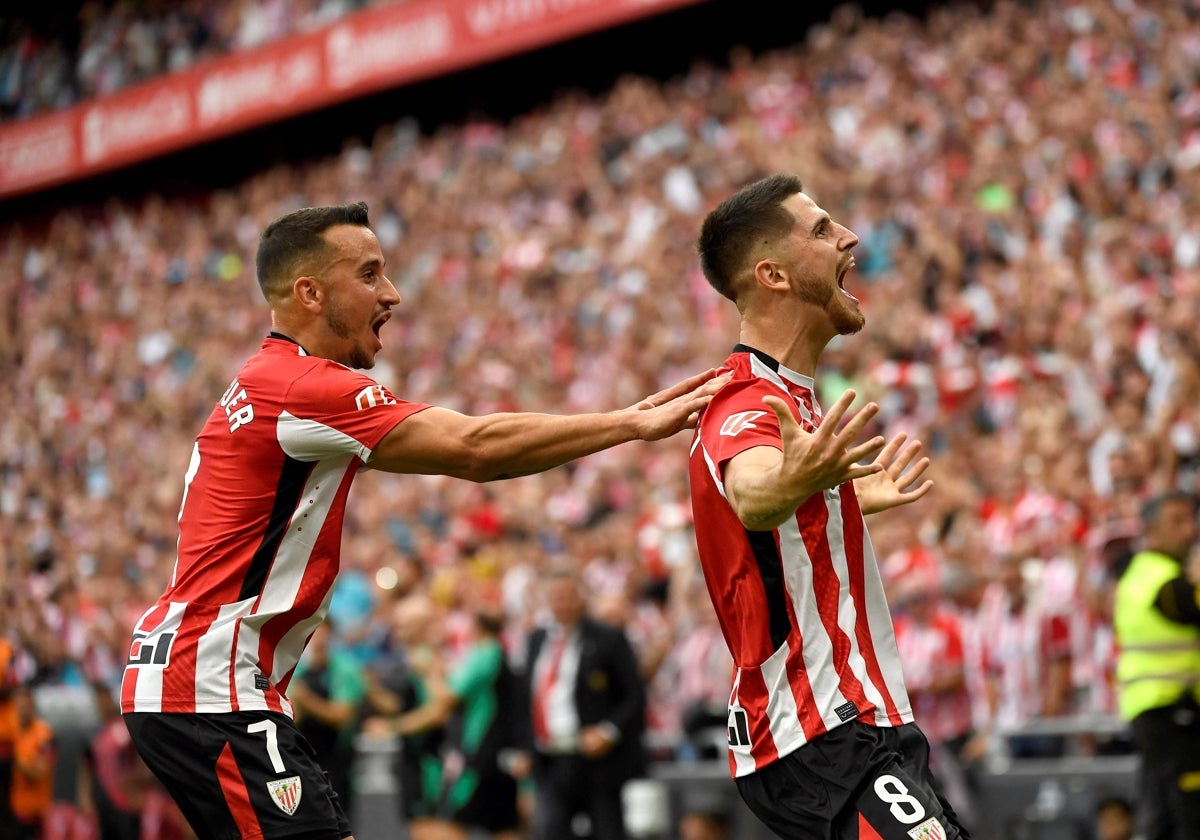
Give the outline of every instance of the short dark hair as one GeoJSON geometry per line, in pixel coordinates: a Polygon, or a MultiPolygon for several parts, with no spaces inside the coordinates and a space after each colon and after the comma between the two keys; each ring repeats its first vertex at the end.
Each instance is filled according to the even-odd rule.
{"type": "Polygon", "coordinates": [[[294,278],[302,274],[301,268],[326,253],[328,245],[322,234],[329,228],[344,224],[369,227],[368,207],[364,201],[351,204],[305,208],[294,211],[271,222],[261,234],[256,256],[256,272],[259,285],[268,301],[284,294],[284,290],[294,278]]]}
{"type": "Polygon", "coordinates": [[[1143,527],[1148,527],[1154,524],[1162,510],[1167,504],[1178,502],[1187,503],[1195,513],[1197,506],[1197,499],[1193,494],[1183,490],[1170,490],[1158,494],[1145,501],[1141,508],[1140,516],[1143,527]]]}
{"type": "Polygon", "coordinates": [[[723,296],[735,301],[734,281],[756,244],[787,235],[794,225],[794,218],[781,204],[788,198],[803,191],[803,185],[799,177],[789,174],[774,174],[748,184],[726,199],[707,215],[703,223],[697,244],[701,268],[707,280],[723,296]]]}

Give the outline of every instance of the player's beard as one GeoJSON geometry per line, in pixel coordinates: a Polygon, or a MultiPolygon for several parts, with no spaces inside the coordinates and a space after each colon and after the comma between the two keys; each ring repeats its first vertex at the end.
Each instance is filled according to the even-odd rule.
{"type": "Polygon", "coordinates": [[[826,282],[813,279],[800,280],[797,292],[801,300],[823,310],[828,316],[833,327],[839,335],[849,335],[859,332],[865,324],[865,318],[858,304],[851,300],[837,285],[831,286],[826,282]]]}
{"type": "Polygon", "coordinates": [[[353,333],[336,298],[331,296],[326,313],[326,320],[327,326],[332,333],[339,338],[353,341],[352,342],[348,358],[345,363],[350,367],[356,369],[371,369],[374,365],[374,358],[362,350],[357,343],[352,340],[353,333]]]}

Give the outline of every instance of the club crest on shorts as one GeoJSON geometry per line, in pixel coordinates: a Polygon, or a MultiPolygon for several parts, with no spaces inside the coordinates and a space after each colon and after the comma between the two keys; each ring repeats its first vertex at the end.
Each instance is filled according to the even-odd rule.
{"type": "Polygon", "coordinates": [[[940,822],[936,817],[931,817],[913,828],[908,830],[907,833],[913,840],[946,840],[946,833],[944,828],[940,822]]]}
{"type": "Polygon", "coordinates": [[[285,813],[290,816],[294,814],[300,803],[302,792],[301,778],[297,775],[283,779],[267,781],[266,786],[275,804],[285,813]]]}

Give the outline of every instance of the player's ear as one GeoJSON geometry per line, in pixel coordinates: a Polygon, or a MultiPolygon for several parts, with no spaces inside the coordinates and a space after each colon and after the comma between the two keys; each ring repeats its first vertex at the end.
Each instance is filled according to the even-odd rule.
{"type": "Polygon", "coordinates": [[[323,290],[315,277],[305,275],[297,278],[293,284],[293,296],[300,305],[306,308],[320,308],[324,299],[323,290]]]}
{"type": "Polygon", "coordinates": [[[788,285],[788,278],[786,272],[779,263],[771,259],[761,259],[754,266],[754,277],[757,284],[765,288],[775,290],[786,289],[788,285]]]}

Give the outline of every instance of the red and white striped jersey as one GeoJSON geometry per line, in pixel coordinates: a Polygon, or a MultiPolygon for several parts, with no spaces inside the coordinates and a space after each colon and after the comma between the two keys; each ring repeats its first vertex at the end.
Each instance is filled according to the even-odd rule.
{"type": "Polygon", "coordinates": [[[195,442],[184,485],[176,563],[164,595],[137,621],[123,679],[122,712],[217,712],[269,710],[292,714],[286,695],[287,684],[313,630],[324,619],[338,568],[345,506],[353,478],[393,426],[428,406],[400,401],[369,377],[329,360],[308,356],[298,344],[272,335],[246,364],[218,402],[195,442]]]}
{"type": "Polygon", "coordinates": [[[734,377],[719,391],[698,421],[690,457],[690,478],[696,538],[709,593],[735,664],[728,719],[731,773],[738,778],[760,769],[831,729],[851,720],[882,726],[896,726],[914,720],[902,675],[890,613],[876,561],[852,482],[812,496],[799,507],[794,517],[773,531],[749,531],[740,522],[724,496],[724,468],[732,457],[755,446],[782,447],[778,419],[761,400],[764,395],[788,395],[798,422],[810,432],[822,421],[811,378],[786,369],[763,353],[738,344],[724,366],[734,377]]]}

